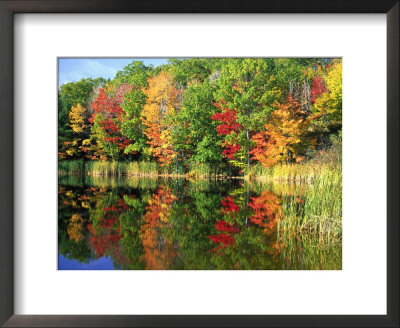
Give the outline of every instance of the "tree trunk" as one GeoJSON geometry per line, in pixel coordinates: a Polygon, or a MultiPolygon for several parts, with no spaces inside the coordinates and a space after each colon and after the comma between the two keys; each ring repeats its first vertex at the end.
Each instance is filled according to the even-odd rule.
{"type": "Polygon", "coordinates": [[[247,190],[246,205],[246,212],[245,227],[249,226],[248,225],[248,217],[249,209],[248,211],[249,197],[249,186],[247,182],[246,185],[247,190]]]}
{"type": "Polygon", "coordinates": [[[247,173],[249,173],[250,167],[250,162],[249,147],[249,129],[246,130],[247,144],[248,142],[247,151],[247,173]]]}

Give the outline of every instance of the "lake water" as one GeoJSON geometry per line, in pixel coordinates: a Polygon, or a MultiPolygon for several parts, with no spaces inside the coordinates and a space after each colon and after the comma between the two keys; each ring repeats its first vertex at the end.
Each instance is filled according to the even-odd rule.
{"type": "Polygon", "coordinates": [[[291,227],[304,216],[308,196],[313,187],[309,184],[256,184],[234,179],[220,180],[196,180],[151,178],[126,178],[112,179],[101,177],[60,176],[58,195],[58,270],[111,270],[116,269],[139,270],[147,269],[190,270],[286,270],[341,269],[342,253],[341,245],[322,242],[323,238],[311,233],[304,234],[291,227]]]}

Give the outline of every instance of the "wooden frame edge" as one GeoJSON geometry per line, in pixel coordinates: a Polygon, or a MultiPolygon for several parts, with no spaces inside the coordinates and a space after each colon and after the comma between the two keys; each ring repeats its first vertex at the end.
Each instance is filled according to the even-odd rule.
{"type": "Polygon", "coordinates": [[[327,1],[313,0],[308,1],[288,0],[267,2],[263,1],[243,0],[223,1],[219,3],[212,0],[189,5],[183,1],[172,1],[173,5],[166,9],[161,0],[151,0],[151,6],[135,1],[130,2],[119,0],[97,0],[92,2],[67,0],[56,1],[44,0],[33,1],[19,0],[0,0],[0,108],[2,116],[0,123],[0,148],[2,152],[0,159],[0,207],[2,211],[0,225],[0,323],[7,327],[110,327],[139,327],[162,326],[191,327],[207,326],[258,327],[264,326],[275,327],[298,327],[302,326],[315,327],[399,327],[399,284],[398,280],[399,268],[399,170],[399,76],[399,1],[393,0],[372,1],[352,0],[327,1]],[[284,12],[303,13],[308,12],[323,13],[387,13],[387,131],[388,135],[387,152],[387,199],[388,209],[387,234],[388,242],[387,257],[387,275],[388,283],[387,294],[388,314],[384,316],[274,316],[190,316],[183,315],[155,316],[92,316],[14,315],[13,276],[13,205],[14,201],[13,188],[14,163],[13,128],[13,15],[20,12],[60,12],[64,13],[73,12],[175,12],[189,13],[196,12],[234,13],[267,12],[273,13],[284,12]],[[160,3],[160,7],[154,6],[154,2],[160,3]],[[94,10],[94,4],[101,4],[94,10]]]}

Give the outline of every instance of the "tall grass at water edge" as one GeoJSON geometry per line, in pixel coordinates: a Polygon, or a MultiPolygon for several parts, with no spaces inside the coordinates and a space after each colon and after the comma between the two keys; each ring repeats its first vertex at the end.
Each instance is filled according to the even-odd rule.
{"type": "Polygon", "coordinates": [[[337,175],[339,172],[341,178],[342,156],[342,142],[341,131],[337,136],[333,134],[330,138],[331,144],[329,148],[320,150],[313,158],[306,162],[295,164],[279,164],[269,168],[264,167],[259,163],[250,166],[249,170],[246,173],[246,180],[253,180],[268,181],[275,180],[279,181],[312,182],[318,178],[331,175],[337,175]]]}
{"type": "Polygon", "coordinates": [[[113,176],[85,175],[75,175],[70,174],[66,175],[59,175],[58,178],[59,185],[65,186],[76,187],[80,188],[90,186],[101,188],[131,188],[143,190],[156,190],[160,182],[159,178],[156,176],[129,176],[125,177],[113,176]]]}
{"type": "Polygon", "coordinates": [[[294,266],[299,263],[299,259],[302,259],[304,269],[341,269],[342,239],[342,178],[341,169],[338,168],[334,171],[321,171],[319,175],[315,178],[312,188],[308,188],[303,198],[293,197],[289,197],[285,198],[282,204],[283,209],[281,218],[279,222],[277,241],[281,244],[285,246],[282,253],[289,266],[294,266]],[[304,260],[309,261],[304,264],[304,260]],[[307,256],[303,253],[306,252],[307,256]]]}
{"type": "Polygon", "coordinates": [[[61,175],[69,174],[78,175],[84,174],[98,176],[157,176],[173,176],[193,178],[203,178],[216,176],[216,171],[213,166],[205,163],[199,163],[190,165],[185,171],[183,167],[167,166],[162,166],[155,162],[137,162],[97,161],[69,160],[62,161],[59,161],[58,173],[61,175]]]}
{"type": "Polygon", "coordinates": [[[154,176],[158,175],[158,164],[155,162],[128,162],[106,161],[93,161],[71,160],[66,161],[59,161],[58,171],[59,175],[70,174],[80,175],[83,174],[95,176],[154,176]]]}

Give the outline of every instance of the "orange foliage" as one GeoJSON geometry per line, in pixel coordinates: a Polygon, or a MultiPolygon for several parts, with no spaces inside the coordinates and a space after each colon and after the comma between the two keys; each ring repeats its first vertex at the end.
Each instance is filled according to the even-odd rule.
{"type": "Polygon", "coordinates": [[[305,135],[311,122],[312,117],[306,117],[306,113],[301,110],[299,103],[291,99],[285,104],[278,104],[277,109],[272,112],[269,121],[265,126],[265,130],[256,134],[251,138],[256,144],[255,148],[250,151],[252,158],[259,161],[263,166],[268,167],[272,166],[278,163],[287,162],[291,160],[302,161],[304,157],[299,156],[299,152],[305,144],[312,144],[311,140],[307,140],[305,135]]]}
{"type": "Polygon", "coordinates": [[[163,165],[170,164],[176,156],[176,153],[173,148],[170,130],[171,129],[170,118],[173,117],[179,105],[180,99],[180,93],[174,86],[172,77],[168,74],[162,71],[158,76],[153,77],[148,80],[148,86],[144,92],[147,96],[147,100],[142,113],[142,121],[146,128],[145,132],[144,132],[148,139],[148,143],[150,146],[150,151],[155,158],[163,165]]]}
{"type": "Polygon", "coordinates": [[[277,220],[282,216],[282,211],[279,199],[270,191],[266,190],[257,197],[251,197],[251,201],[248,205],[256,212],[248,219],[252,222],[263,228],[264,228],[263,233],[269,234],[273,232],[276,228],[277,220]]]}
{"type": "Polygon", "coordinates": [[[173,201],[177,198],[171,193],[171,190],[161,185],[160,188],[152,197],[148,202],[148,206],[146,208],[146,212],[143,218],[145,222],[142,226],[140,238],[141,238],[144,253],[142,257],[146,264],[146,269],[153,269],[157,270],[162,269],[167,269],[176,255],[176,251],[173,244],[162,234],[162,228],[167,226],[173,201]]]}

